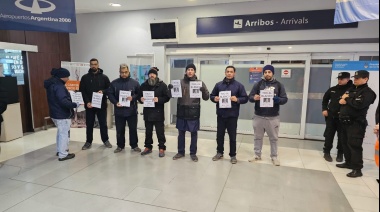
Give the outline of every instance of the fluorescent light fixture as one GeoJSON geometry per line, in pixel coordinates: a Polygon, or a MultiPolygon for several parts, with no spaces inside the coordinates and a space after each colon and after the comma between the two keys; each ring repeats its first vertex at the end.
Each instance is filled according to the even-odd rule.
{"type": "Polygon", "coordinates": [[[121,4],[115,3],[111,3],[108,5],[115,7],[121,7],[121,4]]]}
{"type": "Polygon", "coordinates": [[[294,47],[290,46],[287,48],[291,49],[294,47]]]}

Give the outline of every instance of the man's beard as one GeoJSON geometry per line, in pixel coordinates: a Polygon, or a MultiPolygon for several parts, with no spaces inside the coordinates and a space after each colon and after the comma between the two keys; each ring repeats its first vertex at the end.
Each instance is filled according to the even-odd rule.
{"type": "Polygon", "coordinates": [[[151,86],[155,86],[156,85],[158,80],[157,79],[149,78],[148,80],[148,84],[151,86]]]}

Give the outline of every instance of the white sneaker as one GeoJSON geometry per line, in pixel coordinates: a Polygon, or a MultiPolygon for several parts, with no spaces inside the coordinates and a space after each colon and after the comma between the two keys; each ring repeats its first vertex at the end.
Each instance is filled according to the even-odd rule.
{"type": "Polygon", "coordinates": [[[276,158],[272,158],[273,165],[278,166],[280,166],[280,161],[276,158]]]}
{"type": "Polygon", "coordinates": [[[249,162],[253,162],[262,160],[262,158],[261,157],[256,155],[255,157],[249,160],[249,162]]]}

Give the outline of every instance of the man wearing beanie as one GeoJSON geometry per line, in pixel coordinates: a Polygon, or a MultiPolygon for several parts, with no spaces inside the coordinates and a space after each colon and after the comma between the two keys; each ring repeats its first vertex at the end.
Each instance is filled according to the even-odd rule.
{"type": "Polygon", "coordinates": [[[104,73],[103,75],[103,70],[99,68],[99,63],[97,59],[90,59],[90,69],[87,74],[83,75],[80,84],[80,90],[82,94],[85,105],[86,113],[86,142],[82,148],[82,150],[86,150],[91,148],[93,140],[93,131],[95,120],[95,116],[97,116],[99,122],[101,138],[104,144],[108,148],[113,148],[109,141],[108,133],[107,120],[107,96],[106,98],[107,91],[110,85],[110,81],[108,77],[104,73]],[[101,109],[93,108],[91,103],[92,99],[93,92],[103,94],[101,109]]]}
{"type": "Polygon", "coordinates": [[[145,100],[143,96],[143,91],[154,91],[154,97],[155,107],[151,108],[145,107],[143,113],[144,113],[145,129],[146,127],[145,150],[140,154],[144,156],[152,153],[153,146],[153,127],[155,127],[159,145],[159,157],[165,157],[166,146],[165,145],[166,141],[165,132],[165,123],[164,125],[165,118],[164,107],[165,103],[169,102],[170,98],[168,95],[168,89],[166,84],[158,78],[158,73],[159,69],[156,67],[154,67],[149,70],[149,79],[144,82],[141,86],[139,98],[140,103],[144,103],[145,100]]]}
{"type": "Polygon", "coordinates": [[[216,84],[210,96],[212,102],[216,103],[217,117],[217,154],[213,157],[213,161],[219,160],[223,158],[224,150],[225,133],[227,128],[230,139],[230,154],[232,164],[237,164],[236,151],[236,145],[237,127],[240,110],[240,105],[248,103],[248,97],[244,86],[239,82],[235,80],[236,69],[232,66],[228,66],[225,70],[225,74],[226,76],[223,81],[216,84]],[[224,91],[231,91],[231,108],[220,108],[219,102],[222,101],[219,94],[224,91]]]}
{"type": "Polygon", "coordinates": [[[350,80],[350,72],[342,72],[338,74],[338,85],[334,86],[327,90],[323,98],[322,105],[322,113],[325,118],[326,122],[326,128],[324,134],[325,140],[324,149],[324,159],[329,162],[333,162],[330,152],[333,147],[334,137],[337,132],[338,138],[338,142],[337,146],[338,152],[336,160],[338,162],[343,162],[343,157],[342,134],[342,127],[339,118],[339,113],[341,106],[339,103],[340,99],[345,93],[353,84],[352,80],[350,80]]]}
{"type": "MultiPolygon", "coordinates": [[[[191,139],[190,154],[191,158],[194,162],[198,162],[197,151],[198,132],[200,128],[200,114],[201,110],[200,105],[201,99],[196,99],[190,98],[190,82],[198,81],[196,74],[196,68],[194,64],[190,64],[186,67],[184,79],[181,80],[182,94],[182,98],[178,98],[177,107],[177,119],[176,126],[179,132],[178,141],[178,153],[173,158],[173,160],[177,160],[185,156],[185,136],[187,130],[191,133],[191,139]]],[[[205,101],[209,100],[209,92],[205,84],[202,81],[202,86],[200,90],[202,93],[202,99],[205,101]]],[[[173,85],[169,85],[170,91],[173,87],[173,85]]]]}
{"type": "Polygon", "coordinates": [[[63,161],[71,159],[75,157],[75,154],[69,154],[67,150],[69,145],[69,136],[71,123],[71,119],[74,115],[74,108],[76,108],[80,105],[72,102],[71,97],[68,91],[65,86],[65,84],[69,79],[70,73],[67,69],[61,68],[59,69],[53,69],[51,73],[52,77],[44,82],[44,86],[46,90],[49,108],[50,116],[54,123],[58,127],[57,136],[57,150],[59,158],[59,161],[63,161]]]}
{"type": "Polygon", "coordinates": [[[129,67],[125,64],[121,64],[119,69],[120,77],[112,82],[108,92],[109,99],[114,105],[115,122],[117,134],[117,147],[113,153],[118,153],[122,151],[125,147],[126,143],[125,138],[125,133],[126,123],[128,123],[129,133],[129,144],[132,151],[140,153],[142,151],[138,146],[137,121],[138,123],[138,108],[137,103],[140,87],[139,83],[135,80],[131,78],[130,73],[129,67]],[[119,101],[120,91],[130,91],[132,96],[126,97],[130,103],[130,107],[124,107],[119,101]]]}
{"type": "Polygon", "coordinates": [[[283,105],[287,103],[288,99],[284,86],[280,82],[276,80],[274,76],[275,72],[275,68],[271,65],[268,65],[263,68],[263,75],[262,80],[255,84],[249,96],[249,101],[255,104],[255,115],[253,119],[254,137],[254,145],[255,157],[248,161],[252,162],[261,160],[262,154],[263,138],[266,131],[270,139],[271,151],[271,157],[272,161],[275,166],[280,166],[280,162],[277,157],[278,155],[278,138],[280,123],[279,110],[280,112],[280,105],[283,105]],[[273,98],[274,106],[272,107],[261,107],[260,98],[261,100],[260,92],[263,90],[274,90],[274,100],[273,98]]]}

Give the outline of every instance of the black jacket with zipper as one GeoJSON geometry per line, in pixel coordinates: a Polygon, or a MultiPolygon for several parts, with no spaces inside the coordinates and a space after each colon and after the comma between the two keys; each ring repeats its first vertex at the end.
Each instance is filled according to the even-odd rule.
{"type": "Polygon", "coordinates": [[[103,75],[103,70],[101,69],[96,73],[94,73],[91,68],[88,73],[83,76],[82,77],[80,84],[80,91],[82,94],[86,109],[88,109],[86,105],[92,101],[92,96],[94,92],[97,93],[102,90],[103,94],[102,105],[102,109],[108,108],[107,107],[107,93],[108,89],[110,86],[110,81],[108,77],[104,74],[103,75]]]}
{"type": "Polygon", "coordinates": [[[143,97],[143,92],[146,91],[154,91],[155,97],[157,97],[159,102],[155,103],[155,108],[144,108],[144,119],[145,121],[154,122],[161,122],[165,121],[164,104],[168,102],[169,102],[170,98],[168,94],[168,88],[166,84],[158,79],[157,85],[153,86],[149,85],[148,80],[141,85],[139,97],[138,99],[141,104],[141,97],[143,97]]]}
{"type": "Polygon", "coordinates": [[[122,78],[120,77],[112,82],[108,91],[108,96],[110,100],[114,105],[114,110],[115,116],[121,117],[125,117],[136,116],[138,112],[137,103],[138,96],[140,88],[140,87],[139,83],[135,80],[129,77],[127,78],[122,78]],[[130,107],[118,107],[116,106],[119,101],[120,90],[121,91],[131,91],[132,100],[130,104],[130,107]]]}
{"type": "Polygon", "coordinates": [[[352,80],[351,80],[345,85],[338,85],[334,86],[329,89],[328,89],[323,98],[322,105],[322,111],[329,111],[329,115],[331,115],[336,118],[339,118],[339,113],[341,106],[339,102],[342,96],[351,88],[353,84],[352,80]]]}

